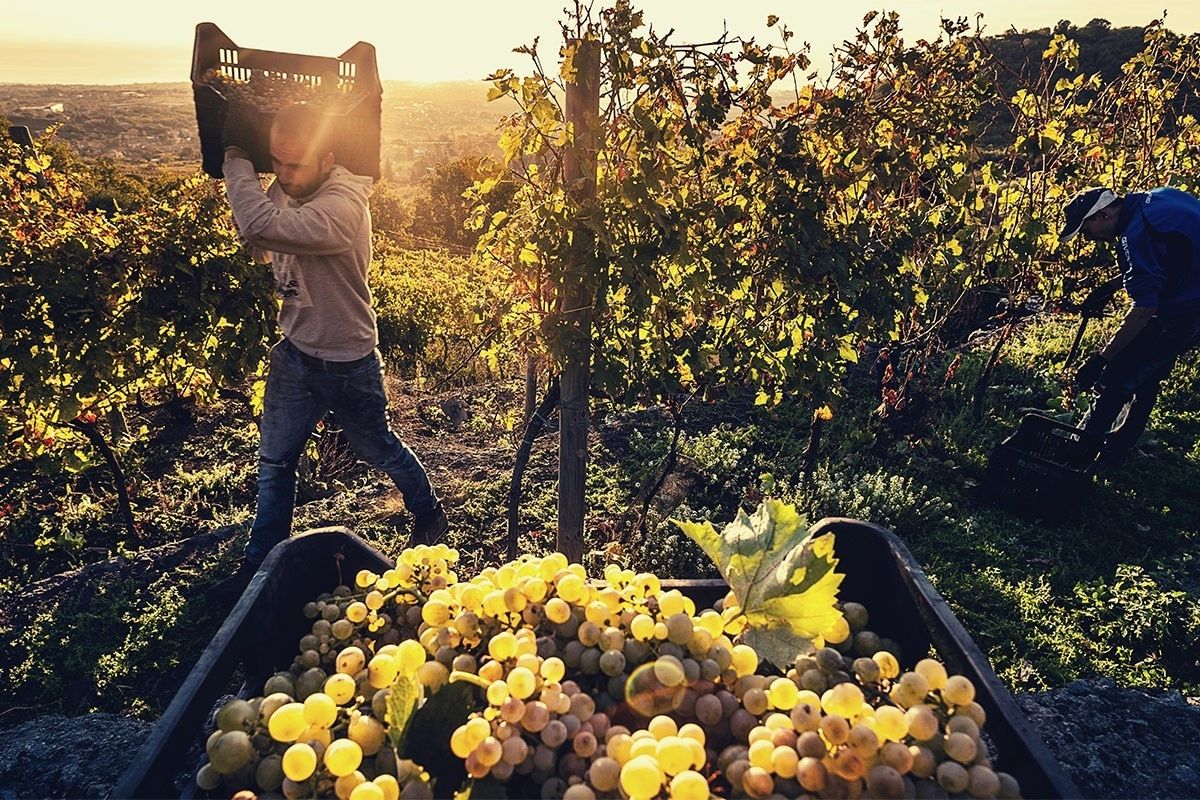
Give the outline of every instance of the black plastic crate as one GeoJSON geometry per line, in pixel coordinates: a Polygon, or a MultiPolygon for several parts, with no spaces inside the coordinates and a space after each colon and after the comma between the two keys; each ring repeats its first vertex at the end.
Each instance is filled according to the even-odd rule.
{"type": "MultiPolygon", "coordinates": [[[[193,745],[200,746],[200,728],[241,662],[248,677],[239,696],[257,695],[267,677],[291,664],[297,641],[311,623],[302,616],[302,604],[366,568],[381,572],[393,563],[344,528],[328,528],[294,536],[274,548],[188,676],[112,794],[118,798],[151,798],[177,795],[173,782],[179,771],[195,767],[185,761],[193,745]]],[[[981,651],[954,616],[899,538],[886,529],[856,520],[828,517],[813,527],[816,533],[834,532],[840,571],[847,574],[840,593],[841,600],[861,602],[869,608],[871,629],[900,643],[904,663],[912,664],[933,648],[951,671],[968,677],[976,686],[976,699],[988,713],[985,731],[997,748],[996,768],[1016,776],[1025,798],[1079,798],[1079,792],[1029,723],[981,651]]],[[[663,580],[664,586],[681,589],[703,607],[725,595],[728,586],[718,580],[663,580]]],[[[194,782],[183,796],[196,796],[194,782]]]]}
{"type": "Polygon", "coordinates": [[[1026,516],[1056,518],[1073,510],[1089,483],[1104,437],[1036,413],[1028,413],[1022,420],[1016,432],[993,449],[981,489],[985,499],[1026,516]]]}
{"type": "Polygon", "coordinates": [[[203,22],[196,26],[191,76],[204,172],[214,177],[221,177],[224,152],[222,137],[227,114],[234,108],[248,127],[252,143],[249,154],[257,172],[273,172],[268,145],[268,134],[276,109],[259,108],[243,99],[225,97],[220,86],[208,82],[215,75],[222,75],[231,80],[249,83],[273,81],[278,83],[353,89],[347,106],[329,112],[334,125],[333,139],[336,162],[356,174],[380,178],[380,155],[382,87],[378,75],[375,50],[371,44],[360,41],[336,58],[280,52],[239,47],[213,23],[203,22]]]}

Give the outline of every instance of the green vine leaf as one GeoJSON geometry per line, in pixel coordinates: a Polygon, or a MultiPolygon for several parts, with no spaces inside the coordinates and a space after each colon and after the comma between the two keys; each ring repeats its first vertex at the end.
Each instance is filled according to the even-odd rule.
{"type": "Polygon", "coordinates": [[[833,533],[813,538],[807,531],[806,521],[792,504],[768,498],[751,516],[740,510],[737,517],[718,534],[710,522],[695,523],[676,521],[681,530],[698,544],[713,561],[736,596],[747,624],[742,640],[756,650],[761,658],[784,669],[799,653],[820,644],[825,633],[842,617],[836,606],[838,590],[844,576],[836,570],[833,533]]]}
{"type": "Polygon", "coordinates": [[[389,738],[396,753],[404,753],[404,744],[410,721],[416,712],[424,690],[414,671],[410,673],[400,672],[391,684],[386,706],[386,720],[389,738]]]}

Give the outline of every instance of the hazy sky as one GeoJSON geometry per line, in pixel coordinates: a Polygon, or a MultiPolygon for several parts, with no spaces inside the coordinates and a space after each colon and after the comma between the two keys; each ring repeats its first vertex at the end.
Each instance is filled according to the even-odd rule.
{"type": "MultiPolygon", "coordinates": [[[[481,79],[498,66],[526,69],[526,60],[510,51],[540,35],[546,62],[554,61],[559,40],[558,23],[569,0],[426,0],[418,3],[395,0],[256,2],[249,0],[206,0],[202,3],[134,2],[123,0],[0,0],[0,82],[55,83],[105,83],[179,81],[188,80],[195,23],[212,21],[242,47],[336,56],[360,39],[375,44],[382,78],[418,81],[481,79]]],[[[675,27],[679,41],[703,41],[718,35],[726,23],[731,32],[775,42],[777,34],[766,27],[767,14],[776,14],[796,32],[796,40],[811,42],[818,66],[835,43],[851,36],[867,11],[880,8],[897,10],[908,39],[935,35],[940,16],[969,16],[981,11],[988,33],[1053,26],[1061,18],[1081,26],[1099,16],[1117,26],[1144,25],[1167,9],[1167,27],[1184,34],[1200,30],[1200,4],[1194,0],[1059,0],[1053,3],[1042,0],[902,0],[885,6],[873,2],[805,0],[645,0],[637,5],[659,31],[675,27]]]]}

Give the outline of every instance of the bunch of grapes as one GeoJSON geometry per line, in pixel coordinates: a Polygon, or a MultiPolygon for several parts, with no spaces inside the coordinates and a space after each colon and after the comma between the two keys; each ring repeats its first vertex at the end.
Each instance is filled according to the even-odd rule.
{"type": "Polygon", "coordinates": [[[867,629],[867,609],[845,602],[837,624],[824,634],[825,646],[799,656],[784,674],[773,673],[752,648],[737,640],[746,622],[732,592],[710,609],[700,609],[678,590],[665,590],[656,576],[608,566],[600,583],[563,556],[524,557],[460,581],[454,570],[458,553],[443,545],[405,550],[394,570],[358,573],[354,589],[343,586],[305,606],[313,624],[289,670],[268,679],[263,699],[233,701],[218,712],[218,727],[196,782],[204,789],[282,789],[285,796],[334,796],[346,800],[450,795],[460,787],[434,786],[419,765],[397,758],[388,739],[388,697],[398,676],[415,676],[428,697],[452,683],[468,684],[474,708],[445,743],[471,778],[502,780],[509,795],[572,800],[731,797],[1020,797],[1012,776],[994,770],[981,731],[986,717],[969,679],[949,675],[937,660],[923,659],[909,672],[901,671],[898,646],[867,629]]]}
{"type": "Polygon", "coordinates": [[[365,94],[357,82],[329,81],[311,82],[286,79],[264,70],[255,70],[249,79],[243,80],[236,79],[219,70],[211,69],[202,76],[201,82],[211,86],[229,102],[241,104],[245,107],[268,113],[273,113],[290,104],[301,102],[318,106],[330,114],[339,115],[348,112],[360,101],[365,94]]]}

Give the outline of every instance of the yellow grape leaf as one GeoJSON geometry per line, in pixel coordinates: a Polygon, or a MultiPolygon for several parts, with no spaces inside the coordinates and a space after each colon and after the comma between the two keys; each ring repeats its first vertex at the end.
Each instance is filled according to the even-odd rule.
{"type": "Polygon", "coordinates": [[[748,624],[742,640],[755,649],[761,658],[784,670],[803,651],[820,642],[822,634],[836,623],[842,614],[836,607],[837,593],[844,576],[836,570],[833,533],[813,538],[808,532],[806,522],[793,505],[769,498],[750,516],[743,511],[718,534],[710,522],[695,523],[675,521],[678,526],[701,547],[718,568],[735,595],[748,624]]]}
{"type": "Polygon", "coordinates": [[[853,336],[847,336],[839,337],[838,342],[839,356],[845,360],[854,363],[858,363],[858,354],[853,344],[853,336]]]}
{"type": "Polygon", "coordinates": [[[386,721],[389,738],[396,753],[404,752],[403,745],[408,725],[424,693],[423,687],[419,681],[415,670],[408,673],[401,671],[391,684],[386,706],[386,721]]]}

